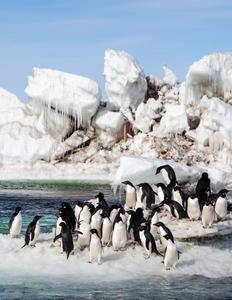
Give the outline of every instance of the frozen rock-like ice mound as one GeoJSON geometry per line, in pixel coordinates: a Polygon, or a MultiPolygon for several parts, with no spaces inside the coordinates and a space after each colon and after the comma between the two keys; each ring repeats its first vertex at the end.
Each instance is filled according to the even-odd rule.
{"type": "Polygon", "coordinates": [[[108,101],[111,106],[117,109],[124,108],[132,108],[132,110],[135,110],[139,104],[143,101],[147,90],[147,84],[144,73],[142,67],[138,63],[133,56],[123,51],[119,51],[108,49],[105,52],[104,68],[105,84],[105,88],[108,101]]]}
{"type": "Polygon", "coordinates": [[[202,97],[205,95],[209,98],[216,97],[223,99],[226,102],[230,102],[232,99],[232,52],[227,52],[225,53],[219,53],[211,54],[202,58],[198,61],[192,64],[190,67],[186,77],[185,93],[184,100],[185,104],[189,106],[193,106],[198,105],[202,97]]]}
{"type": "Polygon", "coordinates": [[[29,76],[28,81],[28,85],[25,91],[29,98],[41,102],[49,107],[53,107],[56,111],[59,111],[64,114],[73,116],[77,121],[77,127],[88,127],[93,116],[96,112],[100,103],[101,93],[98,84],[94,81],[88,78],[55,70],[34,68],[34,76],[29,76]]]}

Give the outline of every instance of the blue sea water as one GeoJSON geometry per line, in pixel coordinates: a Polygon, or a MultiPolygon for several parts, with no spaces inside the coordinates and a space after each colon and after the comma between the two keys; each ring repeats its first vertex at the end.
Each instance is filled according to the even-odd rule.
{"type": "MultiPolygon", "coordinates": [[[[10,275],[6,277],[1,276],[1,265],[4,264],[4,257],[1,257],[0,266],[0,299],[232,299],[232,277],[210,278],[198,275],[166,276],[161,276],[157,275],[154,269],[154,276],[141,276],[141,278],[128,280],[106,281],[96,278],[96,282],[76,282],[75,278],[66,275],[62,276],[60,274],[56,276],[51,269],[51,275],[45,278],[41,275],[24,277],[10,275]]],[[[41,220],[41,232],[46,233],[51,232],[56,223],[56,217],[57,209],[62,201],[69,201],[73,206],[76,200],[87,200],[94,197],[99,191],[104,192],[107,200],[112,203],[119,200],[119,195],[113,195],[110,186],[106,185],[92,184],[82,183],[73,181],[53,182],[0,182],[0,234],[7,234],[7,227],[10,216],[17,205],[23,207],[23,232],[25,232],[26,227],[35,214],[39,214],[43,216],[41,220]]],[[[210,242],[212,247],[218,247],[227,249],[231,247],[231,239],[225,238],[219,241],[210,242]]]]}

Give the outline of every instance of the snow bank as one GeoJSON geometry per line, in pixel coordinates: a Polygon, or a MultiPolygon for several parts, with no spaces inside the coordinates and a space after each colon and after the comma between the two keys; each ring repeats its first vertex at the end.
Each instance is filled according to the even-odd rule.
{"type": "Polygon", "coordinates": [[[28,85],[25,91],[29,98],[41,102],[49,107],[53,107],[56,111],[60,111],[64,114],[73,116],[77,121],[77,127],[88,127],[92,117],[96,112],[100,102],[100,90],[96,82],[88,78],[55,70],[34,68],[34,77],[29,76],[28,81],[28,85]]]}
{"type": "Polygon", "coordinates": [[[105,50],[104,67],[105,85],[105,89],[108,101],[111,106],[117,109],[121,107],[126,108],[130,107],[134,110],[137,108],[138,104],[142,102],[145,96],[147,88],[147,83],[144,75],[143,70],[134,57],[127,53],[123,51],[118,51],[110,49],[105,50]]]}
{"type": "Polygon", "coordinates": [[[198,61],[192,64],[190,67],[186,77],[185,94],[183,100],[185,104],[189,106],[194,105],[198,105],[202,97],[205,95],[210,98],[215,97],[222,98],[225,102],[229,102],[232,98],[232,52],[225,53],[216,53],[205,56],[198,61]]]}
{"type": "Polygon", "coordinates": [[[193,166],[189,167],[182,163],[179,163],[172,161],[158,159],[154,159],[146,157],[128,156],[121,156],[120,165],[115,175],[114,182],[113,184],[116,186],[121,184],[121,182],[128,180],[134,184],[138,184],[143,182],[147,182],[151,184],[156,184],[160,182],[164,182],[163,177],[159,174],[155,175],[156,170],[159,166],[168,164],[173,167],[175,171],[178,183],[192,183],[197,181],[201,176],[202,172],[208,172],[211,182],[213,189],[217,190],[224,187],[228,184],[232,182],[231,172],[227,172],[213,168],[207,167],[193,166]]]}
{"type": "Polygon", "coordinates": [[[170,69],[165,65],[163,65],[163,79],[162,79],[164,83],[169,85],[172,86],[176,85],[177,80],[176,76],[172,70],[170,69]]]}

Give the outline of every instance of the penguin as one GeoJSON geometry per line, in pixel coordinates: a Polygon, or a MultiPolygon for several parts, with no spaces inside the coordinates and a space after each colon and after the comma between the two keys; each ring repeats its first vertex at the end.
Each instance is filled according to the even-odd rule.
{"type": "Polygon", "coordinates": [[[206,193],[207,195],[211,194],[210,181],[209,176],[208,178],[208,173],[204,172],[203,172],[201,176],[201,177],[197,183],[196,187],[195,192],[198,197],[205,194],[206,193]]]}
{"type": "Polygon", "coordinates": [[[74,211],[75,216],[76,220],[76,227],[75,229],[79,228],[78,227],[78,225],[80,213],[84,205],[81,201],[78,201],[75,206],[74,211]]]}
{"type": "Polygon", "coordinates": [[[118,214],[115,219],[114,225],[113,225],[112,244],[114,251],[125,250],[127,242],[127,235],[126,224],[124,223],[123,222],[119,214],[118,214]]]}
{"type": "Polygon", "coordinates": [[[145,256],[145,259],[151,258],[150,257],[152,253],[157,253],[155,254],[160,255],[160,253],[158,252],[154,238],[148,229],[147,226],[143,225],[142,224],[139,228],[139,234],[142,245],[145,251],[144,258],[145,256]]]}
{"type": "Polygon", "coordinates": [[[195,195],[191,195],[188,197],[187,204],[187,214],[189,218],[191,221],[195,221],[199,219],[201,215],[201,213],[199,201],[197,196],[195,195]]]}
{"type": "Polygon", "coordinates": [[[101,205],[98,205],[97,208],[96,208],[94,213],[91,218],[91,224],[90,222],[91,228],[95,228],[98,232],[98,234],[101,238],[101,234],[102,220],[102,215],[101,217],[102,212],[101,205]]]}
{"type": "Polygon", "coordinates": [[[74,212],[72,208],[68,202],[62,202],[61,207],[62,215],[62,219],[65,220],[66,224],[70,227],[71,231],[74,231],[76,227],[76,218],[74,212]]]}
{"type": "Polygon", "coordinates": [[[167,185],[174,186],[177,184],[176,175],[174,169],[169,165],[161,165],[163,166],[159,166],[156,171],[156,175],[160,173],[161,173],[167,185]]]}
{"type": "Polygon", "coordinates": [[[160,242],[163,247],[166,248],[167,244],[167,238],[171,240],[174,244],[174,238],[170,229],[167,226],[166,227],[164,223],[159,221],[160,222],[153,224],[158,227],[159,231],[160,238],[160,242]]]}
{"type": "MultiPolygon", "coordinates": [[[[70,254],[74,249],[74,247],[72,235],[71,229],[66,223],[62,222],[60,223],[61,229],[61,233],[58,235],[53,239],[53,243],[54,243],[60,238],[62,238],[62,243],[63,251],[66,252],[67,258],[68,259],[70,254]]],[[[83,234],[82,233],[78,231],[79,234],[83,234]]]]}
{"type": "Polygon", "coordinates": [[[40,232],[40,221],[41,216],[36,215],[33,219],[33,220],[28,226],[25,235],[25,244],[21,247],[23,248],[28,245],[28,246],[33,247],[35,247],[36,242],[38,239],[40,232]]]}
{"type": "Polygon", "coordinates": [[[118,211],[123,207],[120,205],[115,204],[111,206],[110,211],[110,219],[112,223],[113,224],[118,213],[118,211]]]}
{"type": "Polygon", "coordinates": [[[175,269],[177,262],[179,258],[179,254],[181,254],[181,252],[177,250],[176,244],[174,242],[170,237],[166,236],[163,237],[167,240],[167,245],[165,250],[164,259],[164,265],[166,270],[170,270],[170,268],[174,268],[175,269]]]}
{"type": "Polygon", "coordinates": [[[139,228],[142,223],[146,221],[144,218],[143,213],[143,209],[141,208],[137,208],[136,211],[127,211],[129,212],[127,213],[131,215],[130,220],[130,222],[127,230],[129,234],[132,230],[132,239],[133,241],[138,243],[141,244],[141,243],[139,235],[139,228]]]}
{"type": "Polygon", "coordinates": [[[15,238],[20,236],[22,224],[21,207],[16,207],[15,211],[12,215],[10,219],[8,227],[9,229],[9,233],[11,238],[15,238]]]}
{"type": "Polygon", "coordinates": [[[141,201],[143,204],[143,208],[148,209],[150,209],[153,203],[154,205],[155,203],[155,195],[157,195],[157,194],[148,183],[141,183],[137,185],[142,189],[141,201]]]}
{"type": "Polygon", "coordinates": [[[126,185],[126,194],[125,209],[134,209],[136,205],[137,199],[137,195],[135,186],[129,181],[123,181],[122,184],[126,185]]]}
{"type": "Polygon", "coordinates": [[[165,186],[165,184],[161,183],[157,183],[159,184],[156,184],[158,195],[160,201],[159,206],[160,204],[164,204],[166,205],[164,205],[167,210],[171,213],[170,207],[169,206],[162,202],[166,199],[171,199],[171,193],[170,188],[165,186]]]}
{"type": "Polygon", "coordinates": [[[90,233],[91,227],[90,223],[83,221],[81,221],[79,226],[78,231],[82,232],[82,233],[79,237],[78,235],[77,244],[77,248],[81,250],[84,250],[84,248],[89,247],[91,234],[90,233]]]}
{"type": "Polygon", "coordinates": [[[165,200],[160,203],[159,206],[160,207],[162,207],[164,205],[169,207],[168,211],[172,214],[172,216],[178,219],[180,219],[187,218],[187,214],[186,212],[181,205],[177,202],[176,201],[165,198],[165,200]]]}
{"type": "Polygon", "coordinates": [[[98,199],[98,204],[100,204],[103,210],[105,210],[108,214],[110,211],[110,209],[104,197],[104,194],[101,192],[99,193],[94,197],[97,199],[98,199]]]}
{"type": "Polygon", "coordinates": [[[97,259],[97,261],[99,265],[102,264],[102,246],[100,236],[98,235],[98,231],[94,228],[93,228],[89,231],[91,232],[91,236],[89,252],[89,263],[92,263],[93,259],[97,259]]]}
{"type": "Polygon", "coordinates": [[[215,214],[215,212],[214,207],[209,199],[207,199],[204,205],[202,210],[202,214],[201,219],[202,217],[202,222],[203,228],[207,228],[207,227],[211,228],[214,220],[215,214]]]}
{"type": "Polygon", "coordinates": [[[223,189],[217,194],[215,206],[215,210],[216,216],[218,220],[223,220],[225,217],[227,213],[227,209],[228,205],[226,197],[228,192],[230,192],[226,189],[223,189]]]}
{"type": "Polygon", "coordinates": [[[158,238],[158,233],[157,226],[153,225],[159,222],[159,220],[158,211],[155,211],[151,219],[150,231],[155,240],[159,239],[158,238]]]}
{"type": "Polygon", "coordinates": [[[113,225],[107,213],[105,212],[103,212],[101,216],[102,216],[103,220],[102,225],[102,239],[101,237],[102,245],[105,246],[109,246],[111,242],[111,237],[112,233],[113,225]]]}
{"type": "Polygon", "coordinates": [[[126,214],[125,210],[122,208],[118,210],[118,214],[119,214],[124,224],[127,224],[127,218],[128,214],[126,214]]]}
{"type": "Polygon", "coordinates": [[[175,186],[174,188],[173,186],[172,193],[172,199],[180,204],[183,208],[185,211],[187,208],[187,198],[188,196],[183,192],[179,186],[175,186]]]}
{"type": "Polygon", "coordinates": [[[82,222],[88,223],[89,225],[91,218],[91,214],[89,206],[89,204],[85,203],[80,213],[79,220],[80,224],[82,222]]]}

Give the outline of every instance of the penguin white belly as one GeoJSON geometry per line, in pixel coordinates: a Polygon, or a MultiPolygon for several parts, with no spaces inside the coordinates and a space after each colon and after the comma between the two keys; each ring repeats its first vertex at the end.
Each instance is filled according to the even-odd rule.
{"type": "Polygon", "coordinates": [[[55,235],[57,236],[58,235],[61,233],[61,226],[59,224],[62,222],[64,222],[60,216],[57,220],[56,227],[55,235]]]}
{"type": "Polygon", "coordinates": [[[173,191],[172,196],[173,196],[173,200],[177,202],[183,207],[183,205],[182,198],[179,191],[173,191]]]}
{"type": "Polygon", "coordinates": [[[188,200],[188,204],[187,211],[188,216],[190,219],[191,220],[195,221],[199,219],[201,214],[199,203],[197,198],[193,199],[189,198],[188,200]]]}
{"type": "Polygon", "coordinates": [[[214,207],[211,205],[207,205],[209,206],[204,205],[203,207],[202,214],[202,221],[203,227],[211,227],[213,223],[214,219],[215,212],[214,211],[214,207]]]}
{"type": "Polygon", "coordinates": [[[167,244],[167,239],[163,237],[166,235],[167,235],[167,234],[164,229],[160,226],[159,228],[160,240],[163,248],[166,248],[167,244]]]}
{"type": "Polygon", "coordinates": [[[98,214],[94,215],[93,216],[91,222],[91,228],[95,228],[97,231],[100,237],[101,235],[101,231],[102,221],[102,217],[98,214]]]}
{"type": "Polygon", "coordinates": [[[76,219],[76,230],[78,227],[78,223],[80,215],[80,213],[82,209],[82,208],[77,205],[76,204],[74,212],[76,219]]]}
{"type": "Polygon", "coordinates": [[[226,198],[220,197],[219,197],[216,202],[215,208],[215,212],[218,219],[224,219],[225,215],[226,217],[227,211],[227,202],[226,198]]]}
{"type": "Polygon", "coordinates": [[[124,249],[126,247],[127,239],[127,235],[126,226],[123,222],[119,221],[121,222],[116,223],[114,227],[112,238],[112,242],[113,248],[115,251],[122,249],[124,249]]]}
{"type": "Polygon", "coordinates": [[[39,219],[36,223],[34,235],[34,237],[32,241],[30,241],[29,246],[34,246],[38,239],[40,232],[40,224],[39,219]]]}
{"type": "Polygon", "coordinates": [[[109,218],[104,218],[103,222],[102,231],[102,242],[103,246],[108,245],[109,245],[109,244],[111,240],[112,227],[112,223],[109,218]]]}
{"type": "Polygon", "coordinates": [[[134,209],[136,204],[137,199],[136,194],[136,190],[132,187],[128,185],[127,184],[126,197],[125,209],[134,209]]]}
{"type": "Polygon", "coordinates": [[[158,203],[162,202],[164,199],[164,195],[163,191],[161,187],[159,187],[157,188],[158,200],[159,200],[158,203]]]}
{"type": "Polygon", "coordinates": [[[89,246],[90,242],[90,228],[91,230],[90,224],[83,222],[80,224],[79,231],[83,233],[78,235],[77,246],[80,249],[82,249],[89,246]]]}
{"type": "Polygon", "coordinates": [[[144,208],[144,202],[143,204],[141,200],[142,194],[142,189],[141,186],[137,192],[137,199],[135,209],[140,208],[144,208]]]}
{"type": "Polygon", "coordinates": [[[91,214],[89,210],[85,205],[80,214],[79,221],[80,222],[90,223],[91,218],[91,214]]]}
{"type": "Polygon", "coordinates": [[[157,226],[156,226],[152,224],[156,224],[159,220],[158,213],[156,212],[152,218],[151,221],[151,226],[150,231],[156,241],[158,238],[158,230],[157,226]]]}
{"type": "Polygon", "coordinates": [[[11,226],[10,232],[10,236],[12,237],[16,237],[20,235],[21,231],[22,223],[22,217],[20,211],[15,218],[11,226]]]}
{"type": "Polygon", "coordinates": [[[110,214],[110,219],[112,223],[113,224],[116,217],[118,213],[118,209],[113,209],[110,214]]]}
{"type": "Polygon", "coordinates": [[[178,251],[176,245],[169,240],[168,241],[166,251],[164,259],[164,265],[166,269],[170,269],[172,266],[174,269],[178,260],[178,251]]]}
{"type": "Polygon", "coordinates": [[[170,181],[167,171],[165,169],[161,169],[161,173],[163,177],[165,182],[166,182],[167,186],[170,182],[170,181]]]}
{"type": "Polygon", "coordinates": [[[90,244],[90,263],[93,259],[97,259],[99,264],[100,262],[101,264],[102,250],[101,242],[98,236],[94,234],[92,234],[90,244]]]}

